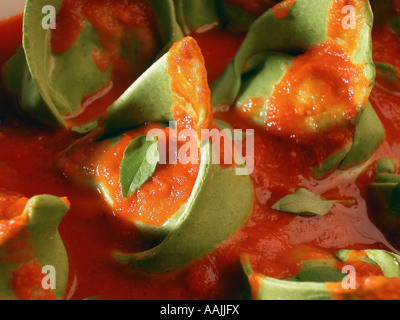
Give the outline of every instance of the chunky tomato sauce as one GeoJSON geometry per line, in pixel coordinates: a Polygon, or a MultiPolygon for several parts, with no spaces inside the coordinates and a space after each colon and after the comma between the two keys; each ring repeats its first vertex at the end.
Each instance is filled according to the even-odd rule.
{"type": "MultiPolygon", "coordinates": [[[[64,299],[81,299],[92,297],[111,299],[231,299],[240,297],[244,283],[240,257],[243,253],[249,254],[254,270],[265,275],[281,279],[290,277],[298,273],[301,262],[315,256],[330,257],[339,249],[384,249],[398,253],[400,246],[399,239],[383,230],[375,219],[368,200],[366,186],[374,179],[373,162],[382,157],[400,158],[400,116],[398,109],[400,94],[378,77],[371,100],[387,130],[386,139],[374,155],[368,168],[360,175],[344,175],[338,171],[319,182],[310,176],[316,162],[318,149],[283,140],[246,120],[237,111],[217,112],[216,117],[229,123],[237,129],[255,129],[255,169],[251,177],[254,185],[256,197],[252,216],[244,227],[210,254],[179,270],[162,274],[146,274],[133,272],[118,264],[111,257],[111,253],[117,250],[130,252],[144,250],[152,246],[132,224],[113,214],[109,206],[93,187],[74,184],[63,175],[54,159],[78,137],[74,133],[45,127],[27,118],[18,112],[10,95],[3,88],[1,93],[0,114],[1,119],[0,138],[0,185],[7,190],[17,191],[28,198],[40,194],[51,194],[69,199],[72,207],[63,220],[59,229],[68,253],[70,266],[69,281],[64,299]],[[283,196],[295,191],[301,186],[330,199],[348,200],[352,205],[337,202],[329,214],[323,217],[306,217],[272,211],[270,207],[283,196]]],[[[219,30],[212,30],[201,34],[194,34],[205,54],[206,64],[212,79],[216,77],[236,51],[242,39],[219,30]],[[206,52],[215,52],[216,59],[206,52]],[[216,41],[221,36],[223,41],[216,41]]],[[[400,38],[392,30],[377,27],[374,32],[374,59],[399,65],[400,38]]],[[[21,37],[21,29],[9,26],[21,24],[21,17],[2,23],[0,33],[4,39],[0,51],[0,56],[10,56],[9,48],[17,48],[14,39],[21,37]]],[[[377,275],[376,270],[367,270],[369,275],[377,275]]]]}

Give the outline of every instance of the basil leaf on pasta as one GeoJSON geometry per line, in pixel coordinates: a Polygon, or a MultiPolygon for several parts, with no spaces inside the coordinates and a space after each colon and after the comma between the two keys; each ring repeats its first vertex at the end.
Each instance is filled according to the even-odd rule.
{"type": "Polygon", "coordinates": [[[125,150],[123,159],[120,165],[120,183],[123,197],[128,197],[139,189],[154,173],[159,162],[160,156],[158,151],[157,138],[149,141],[146,136],[142,136],[132,140],[132,141],[125,150]]]}

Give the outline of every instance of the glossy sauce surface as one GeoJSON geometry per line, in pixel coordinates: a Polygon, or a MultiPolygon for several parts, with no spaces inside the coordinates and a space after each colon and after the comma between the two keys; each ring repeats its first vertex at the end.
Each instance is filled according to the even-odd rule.
{"type": "MultiPolygon", "coordinates": [[[[389,235],[374,222],[374,213],[369,208],[366,187],[374,178],[373,171],[368,168],[359,175],[347,175],[339,171],[318,182],[310,176],[318,158],[318,150],[282,140],[249,122],[234,111],[220,112],[215,115],[238,129],[255,129],[255,170],[251,177],[255,188],[256,199],[252,216],[243,228],[207,256],[180,270],[159,275],[135,273],[119,265],[111,259],[111,253],[117,250],[133,252],[148,249],[150,245],[133,225],[114,215],[104,200],[94,188],[77,185],[66,179],[53,159],[76,139],[76,135],[63,130],[50,129],[26,118],[17,111],[11,97],[2,88],[0,108],[0,116],[3,120],[0,129],[0,150],[8,150],[0,152],[0,186],[5,189],[19,192],[28,198],[38,194],[51,194],[69,199],[71,207],[61,224],[59,229],[67,249],[70,266],[69,284],[64,299],[82,299],[90,297],[100,297],[108,299],[231,299],[239,297],[245,284],[239,258],[244,253],[249,254],[255,271],[273,277],[282,279],[295,275],[299,270],[300,263],[315,253],[328,256],[341,249],[364,249],[378,248],[391,250],[396,252],[400,245],[395,235],[389,235]],[[331,199],[353,200],[354,205],[336,204],[330,213],[323,217],[304,217],[273,211],[270,206],[283,196],[295,191],[301,186],[331,199]]],[[[388,131],[385,141],[373,156],[371,163],[382,157],[400,158],[400,119],[397,108],[400,97],[399,92],[388,90],[384,80],[378,78],[372,94],[372,102],[388,131]]],[[[204,51],[210,77],[215,78],[235,53],[242,38],[227,34],[220,43],[217,39],[225,33],[220,30],[212,30],[202,34],[193,34],[204,51]],[[217,59],[206,52],[216,52],[217,59]]],[[[390,30],[377,28],[374,33],[374,58],[396,64],[400,62],[396,48],[400,48],[400,38],[390,30]]],[[[20,29],[8,28],[9,24],[3,24],[0,34],[11,33],[9,39],[20,38],[20,29]]],[[[15,46],[10,39],[9,45],[1,45],[1,54],[10,55],[2,50],[15,46]]],[[[13,23],[22,23],[19,16],[13,23]]]]}

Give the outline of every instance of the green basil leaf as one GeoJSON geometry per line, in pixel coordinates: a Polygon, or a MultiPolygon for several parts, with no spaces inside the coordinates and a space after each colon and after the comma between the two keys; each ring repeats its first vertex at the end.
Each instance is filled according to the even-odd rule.
{"type": "Polygon", "coordinates": [[[24,212],[19,213],[22,216],[26,215],[27,219],[22,228],[18,233],[3,243],[0,243],[0,299],[11,299],[18,298],[12,288],[11,283],[13,274],[16,269],[23,266],[28,263],[35,262],[41,268],[45,266],[53,266],[56,273],[56,289],[52,290],[56,299],[62,299],[67,285],[69,268],[67,254],[60,235],[58,231],[58,227],[65,214],[70,208],[62,199],[48,195],[42,195],[31,198],[26,205],[24,212]],[[10,255],[10,249],[14,254],[18,254],[19,249],[21,253],[17,261],[9,261],[7,257],[10,255]],[[25,247],[14,248],[11,243],[19,241],[22,243],[27,243],[25,247]],[[25,253],[32,251],[33,257],[25,253]]]}
{"type": "Polygon", "coordinates": [[[292,213],[303,215],[317,215],[321,216],[325,215],[330,212],[332,208],[335,201],[330,201],[324,200],[319,196],[305,189],[301,188],[294,193],[284,197],[277,202],[272,206],[272,209],[283,212],[292,213]]]}
{"type": "MultiPolygon", "coordinates": [[[[6,75],[5,79],[13,78],[8,86],[13,87],[20,86],[21,90],[14,92],[18,95],[24,93],[26,97],[31,97],[36,99],[25,99],[21,105],[23,110],[33,117],[47,124],[60,125],[66,125],[66,118],[75,115],[81,108],[82,100],[89,95],[95,93],[110,81],[112,74],[110,67],[106,72],[101,72],[91,57],[95,47],[102,48],[97,31],[89,21],[85,21],[85,25],[75,45],[62,54],[53,54],[50,43],[51,35],[51,30],[44,30],[41,23],[43,18],[42,9],[47,4],[46,0],[28,0],[25,9],[23,47],[27,62],[28,69],[24,67],[24,72],[14,76],[6,75]],[[73,86],[74,90],[70,90],[73,86]]],[[[182,32],[176,21],[175,13],[172,0],[160,1],[148,0],[154,11],[157,22],[156,24],[164,47],[153,59],[155,60],[169,49],[174,42],[182,38],[182,32]]],[[[63,0],[56,0],[51,3],[58,12],[63,0]]],[[[23,59],[20,52],[17,61],[23,65],[23,59]]],[[[131,36],[133,51],[135,47],[135,36],[131,36]]],[[[135,52],[133,52],[130,58],[135,59],[135,52]]],[[[13,71],[11,66],[5,70],[13,71]]],[[[120,54],[126,55],[126,51],[120,54]]]]}
{"type": "Polygon", "coordinates": [[[141,136],[132,141],[125,150],[123,159],[120,165],[120,183],[123,197],[127,198],[134,193],[153,175],[160,160],[160,156],[158,150],[158,142],[157,138],[148,141],[147,136],[141,136]]]}

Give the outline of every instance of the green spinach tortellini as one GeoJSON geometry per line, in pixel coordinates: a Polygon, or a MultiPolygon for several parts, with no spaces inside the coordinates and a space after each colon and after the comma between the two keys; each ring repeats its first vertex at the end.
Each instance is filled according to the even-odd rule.
{"type": "Polygon", "coordinates": [[[0,190],[0,299],[7,300],[17,299],[26,300],[51,299],[62,299],[67,284],[69,269],[67,253],[60,235],[58,231],[58,227],[63,217],[69,209],[69,200],[47,195],[41,195],[28,199],[22,196],[0,190]],[[53,273],[47,282],[46,275],[48,271],[53,273]]]}

